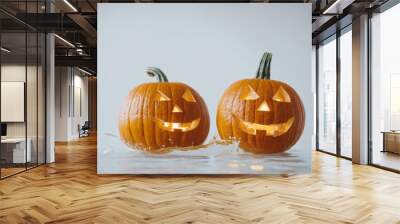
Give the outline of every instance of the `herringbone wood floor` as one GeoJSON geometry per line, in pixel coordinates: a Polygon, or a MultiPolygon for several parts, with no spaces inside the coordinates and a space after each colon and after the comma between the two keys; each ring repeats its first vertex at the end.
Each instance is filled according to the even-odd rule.
{"type": "Polygon", "coordinates": [[[400,223],[400,175],[367,166],[352,165],[349,161],[316,152],[313,157],[313,173],[309,175],[300,175],[287,177],[267,176],[147,176],[132,176],[126,175],[100,176],[96,175],[96,139],[92,137],[80,141],[57,145],[57,163],[40,167],[10,178],[0,181],[0,223],[172,223],[350,223],[400,223]]]}

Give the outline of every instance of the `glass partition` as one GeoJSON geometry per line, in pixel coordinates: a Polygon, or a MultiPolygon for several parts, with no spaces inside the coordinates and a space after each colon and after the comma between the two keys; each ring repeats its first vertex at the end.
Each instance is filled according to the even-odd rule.
{"type": "Polygon", "coordinates": [[[1,152],[2,169],[1,172],[2,177],[6,177],[25,170],[27,163],[31,162],[31,152],[26,140],[26,92],[27,62],[26,34],[24,31],[19,33],[1,33],[1,40],[2,53],[1,60],[1,104],[0,108],[1,114],[1,126],[2,132],[0,148],[1,152]]]}
{"type": "MultiPolygon", "coordinates": [[[[1,99],[0,112],[1,133],[0,156],[0,177],[1,179],[37,166],[45,162],[45,63],[46,56],[45,47],[46,41],[45,34],[26,24],[17,20],[11,16],[0,12],[0,45],[1,49],[0,60],[0,87],[1,99]]],[[[11,1],[5,2],[1,1],[0,7],[14,8],[17,13],[43,13],[44,1],[11,1]]]]}

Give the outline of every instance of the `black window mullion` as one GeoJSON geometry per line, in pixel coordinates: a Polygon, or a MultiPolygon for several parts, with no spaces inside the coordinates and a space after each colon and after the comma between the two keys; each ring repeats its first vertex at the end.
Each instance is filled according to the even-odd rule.
{"type": "Polygon", "coordinates": [[[316,109],[316,148],[318,151],[319,147],[319,45],[316,45],[316,59],[315,57],[316,63],[316,68],[315,66],[316,72],[316,109]]]}
{"type": "MultiPolygon", "coordinates": [[[[2,124],[1,119],[1,89],[2,73],[1,74],[2,66],[2,54],[0,51],[0,125],[2,124]]],[[[2,158],[1,154],[2,150],[2,144],[0,144],[0,179],[2,179],[2,158]]],[[[1,27],[2,29],[1,24],[3,23],[0,23],[0,48],[2,45],[2,34],[1,29],[2,31],[1,27]]]]}
{"type": "Polygon", "coordinates": [[[340,46],[340,39],[341,33],[339,29],[336,33],[336,153],[340,158],[341,156],[341,87],[341,77],[340,46]]]}
{"type": "MultiPolygon", "coordinates": [[[[36,76],[36,166],[40,165],[39,164],[39,32],[36,32],[36,76]]],[[[39,13],[39,0],[37,0],[36,3],[36,13],[39,13]]]]}
{"type": "Polygon", "coordinates": [[[368,164],[373,164],[373,160],[372,129],[372,76],[372,59],[371,61],[372,55],[372,12],[370,11],[368,12],[367,29],[367,44],[368,48],[367,59],[367,67],[368,65],[367,74],[367,107],[367,118],[368,122],[367,127],[367,135],[368,146],[367,144],[368,152],[368,157],[367,155],[368,164]]]}
{"type": "MultiPolygon", "coordinates": [[[[27,151],[28,146],[27,137],[27,93],[27,85],[28,61],[28,27],[26,23],[25,24],[25,79],[24,92],[25,90],[24,97],[24,111],[25,131],[25,169],[26,171],[28,167],[27,164],[27,158],[28,160],[27,151]]],[[[27,21],[27,4],[28,4],[27,0],[25,2],[25,21],[27,21]]]]}
{"type": "MultiPolygon", "coordinates": [[[[44,43],[42,42],[44,45],[44,56],[43,54],[44,61],[44,65],[42,64],[44,67],[42,70],[42,83],[44,80],[44,87],[43,85],[44,91],[44,96],[43,103],[44,101],[44,106],[42,106],[42,110],[44,107],[44,117],[42,117],[44,124],[44,132],[43,136],[44,140],[44,159],[43,163],[47,163],[47,147],[48,143],[47,136],[47,124],[48,126],[47,117],[47,91],[47,81],[48,77],[47,60],[47,47],[48,39],[47,41],[48,35],[48,34],[46,31],[44,34],[44,43]]],[[[45,2],[46,6],[45,10],[47,14],[47,1],[46,3],[45,2]]],[[[43,98],[43,94],[42,92],[42,96],[43,98]]]]}

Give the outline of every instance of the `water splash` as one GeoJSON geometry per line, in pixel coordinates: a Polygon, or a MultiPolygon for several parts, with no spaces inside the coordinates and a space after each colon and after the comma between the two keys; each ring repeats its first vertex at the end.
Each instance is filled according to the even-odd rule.
{"type": "Polygon", "coordinates": [[[198,146],[192,146],[180,148],[165,148],[160,150],[155,153],[148,148],[139,150],[137,145],[133,146],[124,145],[117,135],[109,134],[103,134],[99,149],[99,164],[100,170],[104,173],[149,174],[210,174],[214,173],[225,174],[238,174],[243,173],[261,174],[304,173],[310,171],[310,158],[307,153],[306,149],[296,149],[284,153],[264,155],[250,153],[243,150],[239,147],[240,142],[235,139],[224,140],[220,140],[215,136],[206,144],[198,146]]]}

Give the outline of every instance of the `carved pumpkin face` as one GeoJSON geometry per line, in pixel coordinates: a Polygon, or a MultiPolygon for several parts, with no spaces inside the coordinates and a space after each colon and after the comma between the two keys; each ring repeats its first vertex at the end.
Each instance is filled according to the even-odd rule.
{"type": "Polygon", "coordinates": [[[220,101],[217,112],[217,125],[219,134],[222,139],[229,139],[233,138],[240,141],[240,147],[248,151],[256,153],[276,153],[285,151],[295,144],[300,137],[304,128],[304,109],[300,98],[294,89],[285,83],[278,81],[261,78],[240,80],[234,83],[226,90],[220,101]]]}
{"type": "MultiPolygon", "coordinates": [[[[274,90],[266,92],[265,91],[261,91],[259,96],[250,83],[246,85],[240,90],[239,99],[246,101],[245,103],[249,104],[249,107],[254,108],[257,114],[264,113],[273,112],[274,106],[279,114],[279,109],[284,109],[285,114],[291,114],[287,112],[292,112],[290,107],[284,107],[291,103],[291,99],[289,95],[282,85],[282,83],[276,84],[279,86],[275,94],[274,90]]],[[[257,120],[256,115],[253,122],[246,120],[246,117],[242,118],[241,114],[237,112],[233,112],[233,116],[238,124],[240,129],[248,134],[252,135],[256,135],[257,131],[264,131],[266,136],[278,137],[286,133],[292,126],[296,117],[289,115],[288,119],[279,119],[278,123],[270,122],[264,122],[265,119],[257,119],[262,122],[257,124],[257,120]]],[[[258,83],[258,85],[268,85],[268,83],[258,83]]]]}
{"type": "Polygon", "coordinates": [[[199,105],[190,88],[186,86],[182,86],[182,88],[174,88],[178,90],[174,93],[178,96],[173,98],[171,93],[163,93],[169,91],[169,86],[163,86],[167,88],[160,87],[154,95],[154,99],[157,110],[156,111],[155,120],[157,127],[163,130],[170,132],[180,131],[183,132],[188,132],[193,130],[199,126],[201,120],[200,115],[199,105]],[[184,112],[183,108],[187,109],[184,112]],[[184,92],[182,95],[182,91],[184,92]]]}
{"type": "MultiPolygon", "coordinates": [[[[209,116],[206,104],[198,93],[186,84],[180,83],[171,83],[163,80],[157,83],[148,83],[140,85],[131,91],[126,99],[120,114],[119,125],[120,134],[123,141],[128,145],[142,150],[153,151],[157,151],[164,148],[184,147],[201,145],[207,137],[209,129],[209,116]]],[[[148,72],[153,72],[158,76],[160,71],[157,70],[148,72]]]]}

